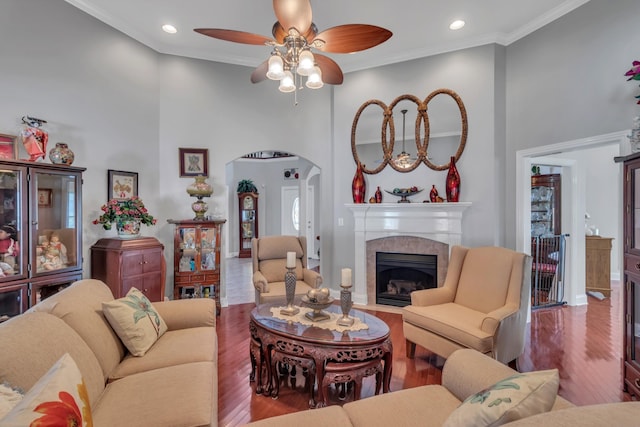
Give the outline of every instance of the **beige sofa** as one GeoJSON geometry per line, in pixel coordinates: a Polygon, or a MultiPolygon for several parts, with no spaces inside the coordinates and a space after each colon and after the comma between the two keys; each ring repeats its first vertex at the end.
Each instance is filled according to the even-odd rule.
{"type": "MultiPolygon", "coordinates": [[[[249,424],[253,427],[269,427],[292,426],[318,427],[331,426],[393,427],[440,427],[464,399],[515,373],[512,369],[475,350],[463,349],[454,352],[446,361],[442,373],[442,385],[429,385],[391,392],[347,403],[343,406],[331,406],[320,409],[308,410],[266,419],[249,424]]],[[[640,402],[630,402],[577,407],[558,396],[551,411],[521,419],[507,424],[514,427],[567,426],[589,427],[594,426],[640,426],[640,402]]]]}
{"type": "Polygon", "coordinates": [[[0,382],[28,391],[64,353],[69,353],[80,369],[88,391],[95,427],[125,426],[171,426],[217,426],[217,337],[215,327],[215,302],[210,299],[194,299],[160,302],[153,305],[169,328],[143,357],[135,357],[130,355],[103,315],[101,303],[114,300],[110,289],[101,281],[88,279],[79,281],[35,306],[27,312],[0,325],[0,382]]]}

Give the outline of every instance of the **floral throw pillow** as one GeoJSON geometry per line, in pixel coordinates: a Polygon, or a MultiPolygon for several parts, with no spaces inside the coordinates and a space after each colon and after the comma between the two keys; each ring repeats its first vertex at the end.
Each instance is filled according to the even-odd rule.
{"type": "Polygon", "coordinates": [[[161,336],[168,330],[165,322],[154,308],[149,300],[142,292],[135,288],[131,288],[125,297],[112,301],[103,303],[102,306],[104,315],[113,329],[132,355],[137,356],[143,356],[156,341],[161,336]]]}
{"type": "Polygon", "coordinates": [[[68,426],[89,427],[93,426],[91,411],[87,389],[80,372],[75,362],[68,353],[67,353],[32,387],[4,418],[0,419],[0,423],[3,427],[44,426],[68,426]]]}
{"type": "Polygon", "coordinates": [[[538,371],[526,373],[518,373],[500,381],[486,389],[467,398],[449,417],[443,427],[458,427],[471,426],[475,427],[488,426],[499,426],[523,418],[540,413],[547,412],[551,409],[556,399],[559,383],[558,369],[538,371]]]}

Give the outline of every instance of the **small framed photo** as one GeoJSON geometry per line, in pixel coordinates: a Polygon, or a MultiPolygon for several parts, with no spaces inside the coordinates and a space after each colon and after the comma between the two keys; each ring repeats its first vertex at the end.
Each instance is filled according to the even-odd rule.
{"type": "Polygon", "coordinates": [[[17,159],[18,154],[17,137],[12,135],[0,134],[0,160],[13,160],[17,159]]]}
{"type": "Polygon", "coordinates": [[[184,148],[179,148],[179,159],[180,177],[190,177],[203,175],[208,177],[208,149],[184,148]]]}
{"type": "Polygon", "coordinates": [[[38,206],[41,207],[51,207],[52,205],[52,189],[38,189],[37,193],[38,201],[38,206]]]}
{"type": "Polygon", "coordinates": [[[108,170],[108,200],[114,199],[121,201],[138,195],[138,173],[114,170],[108,170]]]}

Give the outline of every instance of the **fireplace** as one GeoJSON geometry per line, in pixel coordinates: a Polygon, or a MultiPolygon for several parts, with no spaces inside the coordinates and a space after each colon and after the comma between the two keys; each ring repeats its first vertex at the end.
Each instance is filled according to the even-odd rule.
{"type": "Polygon", "coordinates": [[[412,291],[437,287],[437,255],[377,252],[376,257],[376,303],[402,307],[410,304],[411,300],[410,295],[412,291]]]}

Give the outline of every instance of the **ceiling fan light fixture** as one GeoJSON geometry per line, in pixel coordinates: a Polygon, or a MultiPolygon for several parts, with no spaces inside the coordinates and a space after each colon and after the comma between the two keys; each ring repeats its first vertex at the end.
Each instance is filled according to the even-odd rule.
{"type": "Polygon", "coordinates": [[[309,75],[306,82],[306,86],[311,89],[318,89],[323,87],[324,86],[324,82],[322,80],[322,72],[320,68],[316,66],[315,66],[312,71],[309,75]]]}
{"type": "Polygon", "coordinates": [[[299,75],[303,76],[307,76],[311,74],[314,70],[315,63],[315,59],[311,51],[307,49],[303,49],[298,58],[298,65],[296,71],[299,75]]]}
{"type": "Polygon", "coordinates": [[[296,90],[296,86],[294,82],[294,77],[291,71],[289,70],[288,70],[284,72],[284,76],[280,81],[279,89],[280,91],[285,93],[292,92],[296,90]]]}
{"type": "Polygon", "coordinates": [[[283,60],[280,56],[274,54],[269,58],[268,65],[268,70],[266,74],[266,77],[272,80],[282,80],[285,76],[283,60]]]}

